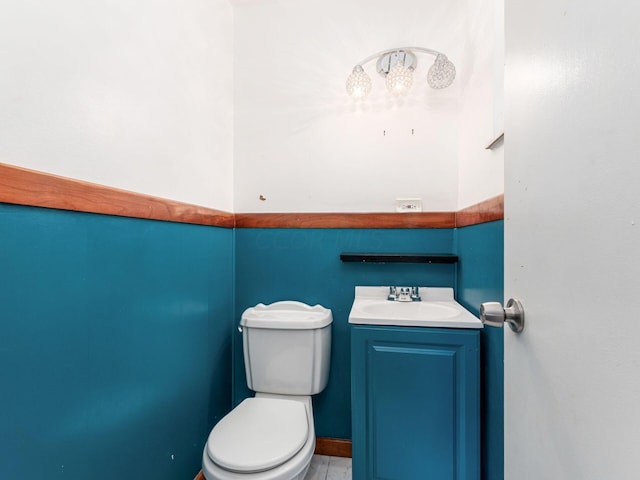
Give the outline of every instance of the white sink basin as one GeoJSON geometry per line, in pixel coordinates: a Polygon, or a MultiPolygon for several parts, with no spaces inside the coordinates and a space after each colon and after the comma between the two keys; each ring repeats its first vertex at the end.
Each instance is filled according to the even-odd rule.
{"type": "Polygon", "coordinates": [[[364,287],[358,286],[349,318],[349,323],[375,325],[413,326],[449,328],[483,328],[481,321],[456,302],[453,295],[453,288],[418,287],[422,301],[418,302],[402,302],[386,300],[390,287],[364,287]]]}
{"type": "Polygon", "coordinates": [[[360,307],[360,311],[372,317],[389,318],[400,318],[430,319],[439,318],[443,319],[452,318],[459,315],[459,311],[455,307],[438,302],[392,302],[388,301],[384,303],[374,300],[375,301],[363,302],[360,307]]]}

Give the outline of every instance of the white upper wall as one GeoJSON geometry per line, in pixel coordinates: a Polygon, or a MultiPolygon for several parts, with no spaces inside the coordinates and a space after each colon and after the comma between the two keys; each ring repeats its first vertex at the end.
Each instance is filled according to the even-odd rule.
{"type": "Polygon", "coordinates": [[[458,207],[460,209],[503,193],[504,189],[504,147],[502,142],[492,150],[485,150],[486,146],[503,131],[503,88],[504,50],[504,0],[468,0],[467,6],[468,24],[468,31],[460,81],[462,85],[459,122],[459,177],[458,190],[459,194],[458,207]]]}
{"type": "Polygon", "coordinates": [[[110,0],[47,2],[27,0],[5,0],[0,5],[0,162],[224,210],[233,209],[233,10],[227,0],[169,0],[161,2],[150,0],[110,0]]]}
{"type": "Polygon", "coordinates": [[[458,203],[458,104],[461,83],[457,80],[449,89],[437,91],[426,86],[426,74],[434,57],[419,54],[412,92],[401,102],[394,101],[384,88],[384,79],[375,72],[375,61],[364,66],[373,80],[373,92],[363,105],[356,106],[345,92],[345,81],[355,64],[375,52],[390,48],[415,45],[442,51],[456,64],[461,61],[465,45],[467,0],[441,2],[420,0],[399,0],[391,4],[381,0],[235,0],[234,4],[235,32],[235,210],[239,212],[346,211],[394,211],[396,197],[421,197],[425,211],[456,211],[458,203]]]}
{"type": "Polygon", "coordinates": [[[501,120],[493,121],[496,84],[491,78],[499,40],[491,12],[497,0],[398,0],[392,7],[380,0],[196,0],[138,1],[112,0],[49,2],[10,0],[0,2],[0,162],[224,210],[250,211],[394,211],[396,198],[422,198],[424,210],[451,211],[502,192],[502,151],[483,151],[501,120]],[[373,92],[364,104],[354,104],[345,92],[345,80],[354,65],[371,54],[388,48],[417,45],[444,51],[457,66],[459,76],[450,88],[436,92],[426,85],[426,73],[434,57],[419,54],[413,90],[400,102],[388,95],[372,61],[365,66],[374,83],[373,92]]]}

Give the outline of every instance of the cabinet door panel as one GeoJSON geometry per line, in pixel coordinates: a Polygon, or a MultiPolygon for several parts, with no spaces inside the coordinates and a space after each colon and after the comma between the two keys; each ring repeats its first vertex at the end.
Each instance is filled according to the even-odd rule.
{"type": "Polygon", "coordinates": [[[379,327],[352,327],[352,347],[354,480],[407,480],[418,479],[451,480],[479,478],[479,463],[478,340],[478,332],[434,329],[379,327]]]}

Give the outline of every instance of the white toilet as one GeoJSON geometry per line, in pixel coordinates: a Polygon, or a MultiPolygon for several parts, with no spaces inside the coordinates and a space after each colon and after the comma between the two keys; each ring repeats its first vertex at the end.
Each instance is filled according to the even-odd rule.
{"type": "Polygon", "coordinates": [[[255,397],[246,399],[221,420],[211,431],[203,453],[203,474],[207,480],[304,480],[315,449],[315,435],[311,396],[322,391],[328,382],[330,359],[332,314],[330,310],[318,305],[312,307],[300,302],[284,301],[266,305],[260,304],[245,311],[241,318],[245,367],[248,387],[256,392],[255,397]]]}

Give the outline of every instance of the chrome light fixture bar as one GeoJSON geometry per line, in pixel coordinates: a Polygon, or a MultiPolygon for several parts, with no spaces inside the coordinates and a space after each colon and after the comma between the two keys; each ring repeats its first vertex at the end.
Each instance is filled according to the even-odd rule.
{"type": "Polygon", "coordinates": [[[413,73],[417,65],[417,58],[415,52],[425,53],[435,56],[435,60],[429,69],[427,76],[427,82],[430,87],[436,89],[442,89],[451,85],[456,75],[455,65],[442,53],[431,49],[420,47],[401,47],[387,50],[371,55],[358,63],[353,69],[346,82],[347,93],[356,100],[366,98],[372,88],[371,79],[364,70],[363,65],[377,58],[376,68],[379,74],[384,77],[387,89],[396,96],[402,96],[407,94],[413,83],[413,73]]]}

